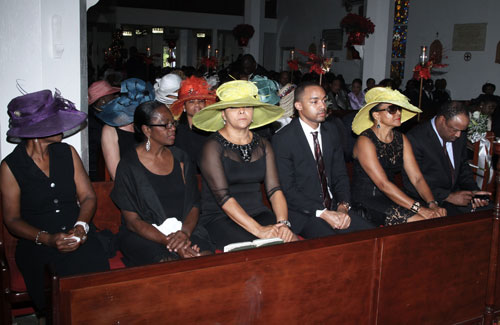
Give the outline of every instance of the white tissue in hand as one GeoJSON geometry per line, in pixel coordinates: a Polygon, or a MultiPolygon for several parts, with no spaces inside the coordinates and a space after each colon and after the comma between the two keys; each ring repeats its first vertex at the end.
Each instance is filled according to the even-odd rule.
{"type": "Polygon", "coordinates": [[[152,225],[165,235],[167,236],[172,233],[179,231],[182,227],[182,222],[175,218],[168,218],[159,226],[155,224],[152,225]]]}

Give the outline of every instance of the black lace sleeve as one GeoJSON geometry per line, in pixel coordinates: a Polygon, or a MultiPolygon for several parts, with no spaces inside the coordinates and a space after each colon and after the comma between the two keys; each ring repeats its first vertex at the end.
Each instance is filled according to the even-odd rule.
{"type": "Polygon", "coordinates": [[[265,187],[268,198],[270,198],[276,191],[281,190],[278,173],[276,165],[274,152],[271,143],[267,140],[261,137],[261,141],[263,142],[266,158],[266,173],[264,183],[265,181],[265,187]]]}
{"type": "Polygon", "coordinates": [[[231,197],[227,180],[225,174],[222,162],[222,157],[223,147],[211,136],[204,145],[200,163],[200,167],[202,175],[211,191],[217,203],[221,206],[231,197]]]}

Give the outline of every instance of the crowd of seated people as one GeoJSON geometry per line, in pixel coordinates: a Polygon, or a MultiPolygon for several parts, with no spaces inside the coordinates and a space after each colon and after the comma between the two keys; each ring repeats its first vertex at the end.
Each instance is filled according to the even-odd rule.
{"type": "MultiPolygon", "coordinates": [[[[384,79],[375,87],[375,80],[369,78],[363,91],[361,79],[354,79],[350,93],[342,77],[326,73],[320,86],[317,76],[267,72],[248,54],[215,77],[208,72],[203,76],[194,69],[171,71],[156,79],[156,84],[137,78],[123,79],[118,87],[104,80],[94,82],[89,88],[89,103],[103,124],[101,140],[106,166],[114,183],[111,198],[122,212],[122,225],[116,238],[126,266],[136,266],[212,254],[235,242],[277,237],[286,242],[333,235],[452,215],[492,207],[487,198],[490,193],[479,191],[466,160],[466,130],[470,120],[468,112],[462,104],[451,100],[444,79],[440,79],[438,89],[432,93],[431,81],[425,81],[424,93],[440,97],[436,115],[406,133],[400,132],[402,123],[416,120],[416,115],[423,112],[415,104],[416,81],[409,81],[405,93],[399,92],[398,80],[384,79]],[[351,110],[351,114],[339,119],[331,114],[336,110],[351,110]],[[354,174],[351,183],[345,162],[352,160],[354,174]],[[395,176],[402,173],[404,187],[396,185],[395,176]],[[202,178],[200,194],[196,174],[202,178]],[[262,196],[267,196],[270,208],[263,203],[262,196]]],[[[87,116],[58,94],[45,90],[14,98],[7,107],[11,123],[8,135],[19,146],[2,162],[0,183],[5,223],[10,232],[19,238],[16,259],[38,311],[45,307],[41,284],[44,264],[55,264],[58,273],[64,275],[107,270],[106,256],[91,221],[97,200],[76,150],[60,141],[81,127],[87,116]]],[[[494,129],[498,99],[487,83],[486,92],[476,100],[478,109],[491,116],[494,129]]]]}

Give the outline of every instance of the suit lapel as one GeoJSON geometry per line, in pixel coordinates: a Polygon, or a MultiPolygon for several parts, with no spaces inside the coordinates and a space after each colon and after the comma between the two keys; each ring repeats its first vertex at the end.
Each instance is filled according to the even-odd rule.
{"type": "Polygon", "coordinates": [[[324,122],[322,123],[320,128],[321,136],[322,153],[325,166],[325,171],[328,178],[329,178],[331,162],[332,162],[332,153],[330,149],[330,147],[333,141],[330,138],[330,133],[327,131],[328,129],[324,122]]]}
{"type": "MultiPolygon", "coordinates": [[[[291,123],[293,123],[294,131],[296,138],[295,145],[296,143],[297,147],[302,149],[304,159],[308,161],[308,164],[313,164],[311,165],[316,166],[316,161],[311,149],[303,129],[299,121],[299,118],[295,118],[291,123]]],[[[294,145],[293,142],[292,145],[294,145]]]]}
{"type": "Polygon", "coordinates": [[[431,140],[431,145],[432,147],[430,151],[433,152],[440,153],[439,158],[441,162],[443,170],[447,171],[446,174],[448,178],[450,183],[452,182],[451,173],[450,167],[446,157],[443,151],[443,147],[438,137],[438,136],[434,130],[432,125],[430,121],[428,123],[428,135],[431,140]]]}

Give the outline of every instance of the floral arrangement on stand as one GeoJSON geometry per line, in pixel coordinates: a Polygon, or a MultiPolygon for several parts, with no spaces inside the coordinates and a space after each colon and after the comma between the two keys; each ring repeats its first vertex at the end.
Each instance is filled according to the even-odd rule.
{"type": "Polygon", "coordinates": [[[309,66],[310,64],[310,68],[309,72],[314,72],[321,76],[323,74],[330,71],[331,66],[333,61],[333,58],[328,58],[317,55],[313,53],[307,52],[301,50],[297,50],[299,53],[305,56],[310,60],[306,62],[309,66]]]}
{"type": "Polygon", "coordinates": [[[252,25],[246,24],[239,24],[232,31],[235,38],[237,39],[239,46],[247,46],[248,44],[249,39],[253,36],[255,31],[252,25]]]}
{"type": "Polygon", "coordinates": [[[215,56],[207,57],[206,56],[201,58],[201,64],[207,67],[207,69],[213,69],[217,68],[218,64],[218,61],[216,57],[215,56]]]}
{"type": "Polygon", "coordinates": [[[375,26],[372,21],[368,18],[364,17],[360,15],[349,13],[341,21],[340,25],[348,34],[348,40],[345,46],[359,45],[363,45],[365,41],[369,34],[373,34],[375,26]]]}
{"type": "Polygon", "coordinates": [[[488,123],[489,115],[483,114],[479,111],[474,111],[471,115],[470,121],[468,126],[467,137],[470,142],[474,143],[486,137],[486,133],[488,130],[488,123]]]}
{"type": "Polygon", "coordinates": [[[424,66],[418,64],[414,67],[413,72],[414,72],[413,79],[419,80],[422,79],[428,80],[427,79],[431,78],[431,75],[432,69],[437,68],[441,68],[449,66],[446,64],[434,64],[433,61],[429,60],[430,61],[426,62],[424,66]]]}

